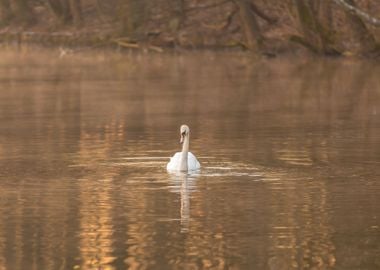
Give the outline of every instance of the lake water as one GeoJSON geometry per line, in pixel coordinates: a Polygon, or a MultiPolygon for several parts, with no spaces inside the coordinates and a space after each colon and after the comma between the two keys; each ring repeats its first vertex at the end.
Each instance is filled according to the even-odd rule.
{"type": "Polygon", "coordinates": [[[79,52],[59,57],[59,51],[24,49],[17,52],[3,48],[0,54],[0,269],[281,269],[380,269],[380,64],[350,60],[256,59],[240,53],[128,54],[96,52],[79,52]],[[170,156],[179,150],[179,126],[185,123],[191,127],[191,150],[203,165],[201,171],[189,174],[168,174],[165,167],[170,156]]]}

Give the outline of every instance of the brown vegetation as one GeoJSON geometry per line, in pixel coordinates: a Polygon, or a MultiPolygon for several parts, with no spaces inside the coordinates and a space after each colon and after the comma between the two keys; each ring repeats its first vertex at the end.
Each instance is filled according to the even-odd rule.
{"type": "Polygon", "coordinates": [[[115,44],[122,47],[139,48],[180,47],[197,48],[201,47],[216,48],[229,48],[236,47],[249,49],[253,51],[272,55],[287,51],[307,50],[319,55],[364,55],[369,56],[378,55],[379,51],[378,43],[380,20],[371,15],[380,12],[380,4],[373,0],[228,0],[65,0],[0,0],[0,41],[27,40],[37,42],[47,42],[63,45],[94,45],[115,44]]]}

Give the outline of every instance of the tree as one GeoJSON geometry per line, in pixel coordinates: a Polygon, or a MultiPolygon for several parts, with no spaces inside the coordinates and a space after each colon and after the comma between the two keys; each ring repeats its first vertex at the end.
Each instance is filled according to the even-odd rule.
{"type": "MultiPolygon", "coordinates": [[[[376,41],[375,39],[366,26],[360,17],[355,13],[351,11],[346,10],[347,21],[348,21],[354,39],[358,45],[356,50],[355,53],[361,54],[365,54],[370,53],[376,50],[377,46],[376,41]]],[[[352,7],[356,6],[354,0],[347,0],[345,3],[349,4],[352,7]]]]}
{"type": "Polygon", "coordinates": [[[356,7],[353,1],[337,0],[333,0],[336,4],[340,6],[349,12],[350,12],[353,14],[354,14],[367,22],[375,26],[380,26],[380,19],[378,19],[372,16],[367,13],[356,7]]]}
{"type": "Polygon", "coordinates": [[[11,0],[0,0],[0,24],[8,24],[11,19],[13,15],[11,10],[10,1],[11,0]]]}
{"type": "Polygon", "coordinates": [[[82,22],[82,16],[81,1],[79,0],[46,0],[48,5],[53,13],[61,23],[66,24],[72,23],[77,26],[81,26],[82,22]]]}
{"type": "Polygon", "coordinates": [[[13,0],[9,3],[11,3],[11,7],[13,7],[14,11],[13,10],[14,19],[18,22],[25,25],[32,24],[35,20],[35,18],[31,8],[28,0],[13,0]]]}
{"type": "Polygon", "coordinates": [[[73,24],[78,27],[82,25],[82,14],[81,1],[79,0],[69,0],[70,11],[72,19],[73,24]]]}
{"type": "Polygon", "coordinates": [[[122,34],[131,37],[135,37],[140,34],[140,31],[145,19],[145,15],[146,10],[145,9],[146,5],[145,0],[120,0],[120,10],[121,32],[122,34]]]}
{"type": "Polygon", "coordinates": [[[332,39],[332,20],[331,13],[326,12],[329,8],[328,2],[323,0],[294,0],[292,1],[295,12],[295,16],[297,20],[301,36],[292,36],[291,40],[295,41],[302,44],[312,51],[318,54],[335,54],[339,53],[334,47],[334,42],[332,39]]]}
{"type": "Polygon", "coordinates": [[[240,20],[246,41],[247,47],[252,50],[257,51],[261,49],[263,38],[260,27],[252,10],[252,6],[248,0],[234,0],[239,9],[240,20]]]}

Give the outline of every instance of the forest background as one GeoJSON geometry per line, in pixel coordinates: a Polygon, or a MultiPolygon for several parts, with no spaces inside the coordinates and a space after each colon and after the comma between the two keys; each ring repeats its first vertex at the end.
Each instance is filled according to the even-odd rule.
{"type": "Polygon", "coordinates": [[[0,43],[35,43],[47,45],[100,47],[105,46],[114,46],[138,49],[145,48],[161,52],[165,48],[175,48],[246,49],[260,54],[273,55],[298,52],[308,52],[319,55],[370,56],[378,56],[380,51],[379,41],[380,33],[380,22],[376,15],[380,13],[380,2],[373,0],[0,0],[0,43]]]}

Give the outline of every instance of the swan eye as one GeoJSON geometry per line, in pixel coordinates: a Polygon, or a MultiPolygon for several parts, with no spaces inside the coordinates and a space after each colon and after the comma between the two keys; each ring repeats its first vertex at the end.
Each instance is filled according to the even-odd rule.
{"type": "Polygon", "coordinates": [[[187,135],[186,134],[186,131],[185,131],[180,134],[183,136],[187,135]]]}

